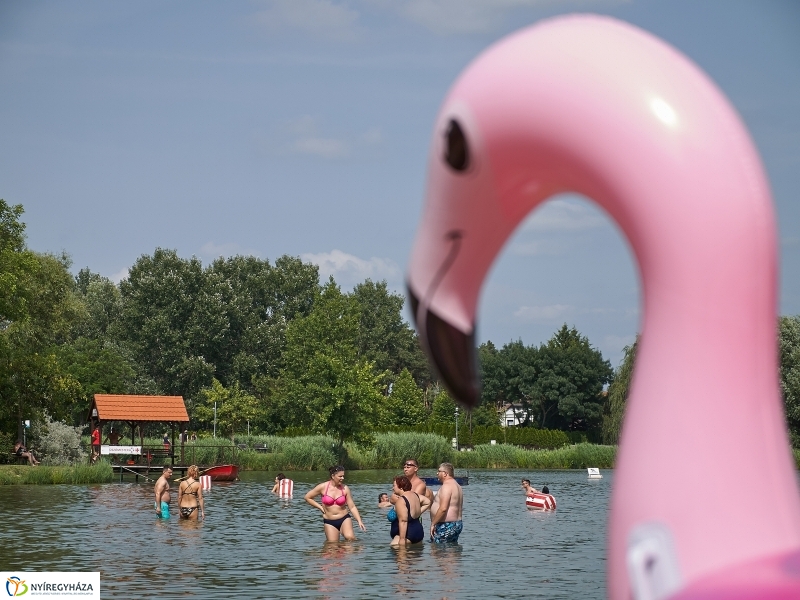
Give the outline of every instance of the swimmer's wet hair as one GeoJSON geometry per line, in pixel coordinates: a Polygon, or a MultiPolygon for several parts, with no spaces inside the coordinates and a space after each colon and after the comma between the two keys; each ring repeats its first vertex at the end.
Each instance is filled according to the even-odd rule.
{"type": "Polygon", "coordinates": [[[331,476],[337,473],[345,470],[344,466],[340,465],[336,465],[329,468],[329,472],[331,476]]]}
{"type": "Polygon", "coordinates": [[[279,481],[285,479],[285,477],[284,473],[278,473],[276,477],[279,481]]]}
{"type": "Polygon", "coordinates": [[[549,490],[548,486],[544,485],[542,489],[542,493],[547,494],[549,494],[549,490]]]}

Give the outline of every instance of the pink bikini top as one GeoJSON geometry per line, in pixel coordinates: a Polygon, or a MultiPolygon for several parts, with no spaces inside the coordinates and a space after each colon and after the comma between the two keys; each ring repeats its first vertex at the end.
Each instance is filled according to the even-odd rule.
{"type": "Polygon", "coordinates": [[[336,505],[339,506],[343,506],[346,502],[346,495],[343,488],[342,495],[335,499],[327,494],[330,483],[329,481],[325,491],[321,498],[322,504],[328,506],[336,505]]]}

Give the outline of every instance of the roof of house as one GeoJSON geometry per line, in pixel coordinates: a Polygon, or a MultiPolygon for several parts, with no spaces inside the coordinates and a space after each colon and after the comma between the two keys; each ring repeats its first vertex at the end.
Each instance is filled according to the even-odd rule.
{"type": "Polygon", "coordinates": [[[189,418],[182,396],[117,395],[105,394],[95,394],[93,405],[97,408],[99,421],[117,421],[188,422],[189,418]]]}

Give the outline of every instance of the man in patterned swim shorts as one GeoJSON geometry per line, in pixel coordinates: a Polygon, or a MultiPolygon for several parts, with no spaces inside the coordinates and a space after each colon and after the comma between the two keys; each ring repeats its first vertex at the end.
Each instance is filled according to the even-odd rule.
{"type": "Polygon", "coordinates": [[[436,474],[443,485],[437,495],[438,507],[435,514],[432,513],[431,524],[431,541],[437,543],[456,542],[463,528],[462,517],[463,495],[461,486],[455,481],[453,464],[442,462],[436,474]]]}

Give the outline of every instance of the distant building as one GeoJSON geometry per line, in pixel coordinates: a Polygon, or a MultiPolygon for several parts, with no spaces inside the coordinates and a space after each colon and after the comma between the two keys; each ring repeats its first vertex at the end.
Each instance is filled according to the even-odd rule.
{"type": "Polygon", "coordinates": [[[526,419],[526,417],[531,417],[530,412],[524,409],[521,404],[507,404],[502,409],[500,423],[502,427],[521,425],[526,419]]]}

